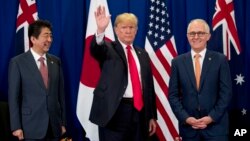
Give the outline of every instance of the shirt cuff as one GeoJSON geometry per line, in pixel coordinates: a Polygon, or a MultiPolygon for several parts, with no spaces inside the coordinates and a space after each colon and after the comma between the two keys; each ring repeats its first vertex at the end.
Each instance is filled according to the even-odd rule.
{"type": "Polygon", "coordinates": [[[103,43],[104,41],[103,40],[105,35],[104,31],[103,33],[97,34],[96,32],[95,36],[96,34],[95,38],[96,36],[96,41],[98,45],[104,44],[103,43]]]}

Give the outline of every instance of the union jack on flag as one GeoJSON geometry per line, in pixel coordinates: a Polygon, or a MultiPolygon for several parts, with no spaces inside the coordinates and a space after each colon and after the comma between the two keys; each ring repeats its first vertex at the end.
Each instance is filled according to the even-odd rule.
{"type": "Polygon", "coordinates": [[[17,18],[16,25],[16,51],[17,53],[21,53],[28,50],[31,45],[29,42],[28,35],[28,25],[32,23],[38,19],[38,14],[37,10],[36,1],[34,0],[19,0],[19,6],[17,18]]]}
{"type": "Polygon", "coordinates": [[[156,133],[160,141],[173,141],[179,139],[178,126],[178,122],[175,116],[172,111],[168,101],[168,87],[170,75],[171,67],[171,60],[177,56],[177,52],[174,38],[171,27],[171,19],[169,16],[167,9],[166,0],[151,0],[149,10],[149,17],[148,30],[145,43],[145,48],[149,54],[151,61],[156,97],[157,113],[158,119],[157,121],[158,125],[156,133]]]}
{"type": "Polygon", "coordinates": [[[212,25],[214,32],[221,24],[222,28],[222,33],[223,45],[223,49],[224,55],[226,55],[228,60],[232,59],[231,58],[231,54],[230,50],[231,44],[232,42],[234,49],[238,55],[242,52],[241,51],[240,43],[237,31],[236,23],[235,22],[234,9],[233,0],[217,0],[216,2],[215,11],[212,22],[212,25]]]}

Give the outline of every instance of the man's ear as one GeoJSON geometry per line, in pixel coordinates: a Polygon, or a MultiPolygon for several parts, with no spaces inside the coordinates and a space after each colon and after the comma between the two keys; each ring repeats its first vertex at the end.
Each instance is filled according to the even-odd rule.
{"type": "Polygon", "coordinates": [[[211,38],[211,34],[209,33],[207,36],[207,41],[211,38]]]}
{"type": "Polygon", "coordinates": [[[30,39],[32,43],[34,43],[36,39],[34,36],[31,36],[30,39]]]}

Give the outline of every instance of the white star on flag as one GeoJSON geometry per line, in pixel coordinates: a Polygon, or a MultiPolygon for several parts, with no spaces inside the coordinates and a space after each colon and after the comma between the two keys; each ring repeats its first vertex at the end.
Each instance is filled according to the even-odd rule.
{"type": "Polygon", "coordinates": [[[244,79],[244,75],[243,77],[242,74],[237,75],[236,73],[236,78],[234,80],[236,81],[236,85],[240,84],[241,86],[244,81],[245,83],[244,79]]]}
{"type": "Polygon", "coordinates": [[[241,112],[242,112],[242,115],[246,115],[247,110],[244,108],[243,108],[241,112]]]}

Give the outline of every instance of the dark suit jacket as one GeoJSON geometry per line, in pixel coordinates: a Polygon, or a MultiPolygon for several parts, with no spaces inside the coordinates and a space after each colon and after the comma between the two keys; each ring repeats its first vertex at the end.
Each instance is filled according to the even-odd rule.
{"type": "Polygon", "coordinates": [[[227,109],[230,102],[232,96],[231,79],[229,66],[225,56],[219,53],[207,50],[202,67],[200,87],[199,91],[196,88],[196,84],[193,64],[192,61],[191,53],[189,52],[179,56],[172,60],[172,69],[169,87],[169,101],[173,111],[179,121],[179,128],[181,136],[187,137],[191,137],[195,135],[197,130],[195,130],[190,126],[185,123],[186,119],[191,116],[197,118],[199,118],[210,115],[214,121],[204,130],[209,136],[224,135],[228,134],[228,116],[227,109]]]}
{"type": "MultiPolygon", "coordinates": [[[[125,53],[122,46],[119,42],[111,42],[113,43],[104,42],[104,44],[100,46],[96,43],[95,37],[94,37],[91,44],[91,53],[94,58],[99,62],[101,69],[101,76],[99,80],[98,84],[94,91],[94,95],[93,102],[90,115],[90,120],[94,123],[100,126],[104,127],[108,123],[115,113],[119,105],[127,87],[128,81],[128,71],[126,58],[125,53]]],[[[141,69],[141,78],[142,84],[144,105],[145,113],[145,117],[147,122],[146,125],[148,125],[148,120],[156,117],[155,95],[154,91],[152,75],[149,61],[149,57],[145,50],[140,48],[135,48],[135,50],[139,60],[141,69]]]]}
{"type": "Polygon", "coordinates": [[[46,89],[41,75],[31,51],[22,54],[11,59],[9,66],[9,72],[8,76],[9,86],[9,106],[10,114],[11,130],[23,129],[24,133],[24,138],[34,139],[38,139],[43,138],[46,134],[48,127],[49,120],[50,121],[54,135],[58,138],[61,134],[61,126],[66,124],[65,110],[64,87],[63,75],[59,58],[49,54],[46,54],[47,60],[48,72],[49,76],[48,89],[46,89]]]}

